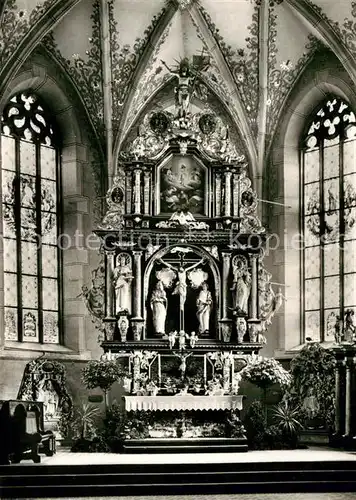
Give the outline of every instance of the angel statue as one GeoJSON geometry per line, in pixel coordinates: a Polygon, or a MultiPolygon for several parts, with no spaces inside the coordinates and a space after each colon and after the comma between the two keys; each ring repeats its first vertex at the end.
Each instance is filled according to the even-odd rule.
{"type": "Polygon", "coordinates": [[[181,330],[179,333],[178,339],[179,347],[180,350],[184,350],[186,346],[186,339],[189,339],[189,337],[185,332],[184,330],[181,330]]]}
{"type": "Polygon", "coordinates": [[[167,311],[167,300],[166,293],[164,287],[163,282],[159,280],[156,284],[156,286],[152,293],[150,301],[150,305],[152,310],[153,317],[153,321],[154,329],[156,334],[165,334],[165,326],[167,311]]]}
{"type": "Polygon", "coordinates": [[[206,282],[203,282],[202,285],[201,290],[198,296],[197,301],[197,317],[199,324],[199,333],[201,334],[209,332],[209,323],[212,306],[212,298],[211,293],[208,289],[208,286],[206,282]]]}
{"type": "Polygon", "coordinates": [[[172,350],[174,347],[178,333],[177,331],[171,331],[168,335],[164,335],[163,338],[164,340],[168,340],[169,344],[169,348],[172,350]]]}
{"type": "Polygon", "coordinates": [[[190,336],[189,339],[190,347],[193,348],[194,348],[199,338],[197,334],[193,331],[190,336]]]}
{"type": "Polygon", "coordinates": [[[283,294],[281,289],[280,286],[276,294],[275,295],[271,287],[271,294],[273,298],[270,305],[268,310],[262,318],[262,323],[261,325],[263,330],[264,328],[272,323],[272,319],[276,313],[280,308],[282,306],[283,302],[287,300],[283,294]]]}

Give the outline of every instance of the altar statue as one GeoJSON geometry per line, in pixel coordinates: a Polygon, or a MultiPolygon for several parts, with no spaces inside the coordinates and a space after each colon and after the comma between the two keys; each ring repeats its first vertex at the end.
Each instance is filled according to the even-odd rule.
{"type": "Polygon", "coordinates": [[[192,84],[194,79],[194,75],[192,73],[188,59],[184,57],[181,61],[177,69],[171,69],[165,62],[161,60],[161,61],[171,74],[175,75],[178,80],[178,84],[175,88],[176,103],[177,109],[178,107],[179,118],[184,118],[188,115],[189,109],[190,99],[192,91],[192,84]]]}
{"type": "Polygon", "coordinates": [[[244,314],[248,314],[248,300],[250,295],[251,287],[251,276],[249,272],[246,268],[242,267],[234,266],[234,279],[233,286],[230,290],[234,292],[234,297],[233,308],[235,311],[240,312],[244,314]]]}
{"type": "Polygon", "coordinates": [[[150,303],[153,315],[153,320],[154,330],[156,334],[165,334],[165,326],[167,311],[167,300],[166,293],[164,287],[163,282],[159,280],[156,284],[156,286],[152,293],[150,303]]]}
{"type": "Polygon", "coordinates": [[[344,340],[348,342],[352,342],[354,341],[355,331],[356,329],[354,323],[354,311],[351,309],[349,309],[345,311],[344,322],[344,340]]]}
{"type": "Polygon", "coordinates": [[[190,336],[189,339],[190,347],[193,348],[194,348],[196,344],[199,339],[198,335],[193,331],[190,336]]]}
{"type": "Polygon", "coordinates": [[[161,263],[176,272],[178,281],[177,282],[174,291],[171,293],[174,295],[179,295],[180,299],[180,311],[184,311],[184,306],[186,301],[187,291],[187,272],[197,267],[205,262],[205,257],[198,262],[190,266],[185,268],[181,265],[177,268],[166,262],[161,259],[160,260],[161,263]]]}
{"type": "Polygon", "coordinates": [[[43,402],[44,408],[44,415],[49,418],[53,417],[56,413],[58,408],[59,398],[56,392],[50,379],[44,379],[38,384],[37,401],[43,402]]]}
{"type": "Polygon", "coordinates": [[[201,334],[209,332],[209,323],[212,306],[212,297],[210,291],[208,290],[208,286],[206,282],[203,282],[201,290],[197,299],[197,317],[199,324],[199,333],[201,334]]]}
{"type": "Polygon", "coordinates": [[[130,262],[130,257],[123,254],[119,256],[119,260],[117,265],[114,270],[114,282],[115,290],[116,310],[116,314],[120,312],[125,311],[129,313],[131,312],[131,283],[133,279],[130,262]]]}

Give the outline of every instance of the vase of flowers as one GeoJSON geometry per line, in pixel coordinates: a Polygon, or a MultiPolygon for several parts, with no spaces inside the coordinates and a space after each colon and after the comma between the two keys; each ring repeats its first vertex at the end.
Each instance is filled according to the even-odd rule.
{"type": "Polygon", "coordinates": [[[246,367],[242,369],[241,374],[242,378],[252,383],[263,390],[263,400],[265,411],[265,417],[267,421],[267,410],[266,399],[267,389],[274,384],[278,384],[283,388],[288,387],[291,383],[291,376],[289,372],[283,368],[280,362],[279,362],[273,358],[265,358],[261,356],[251,356],[246,367]]]}

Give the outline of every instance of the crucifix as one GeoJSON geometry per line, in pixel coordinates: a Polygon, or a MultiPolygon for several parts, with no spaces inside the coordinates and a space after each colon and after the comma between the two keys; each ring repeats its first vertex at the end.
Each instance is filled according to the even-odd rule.
{"type": "Polygon", "coordinates": [[[160,259],[161,263],[174,271],[175,271],[178,280],[172,293],[174,295],[179,295],[179,307],[180,313],[179,330],[184,332],[184,306],[186,301],[187,291],[187,272],[197,267],[205,262],[205,258],[190,266],[184,267],[185,263],[184,254],[183,252],[179,252],[179,256],[180,260],[178,267],[172,266],[171,264],[160,259]]]}

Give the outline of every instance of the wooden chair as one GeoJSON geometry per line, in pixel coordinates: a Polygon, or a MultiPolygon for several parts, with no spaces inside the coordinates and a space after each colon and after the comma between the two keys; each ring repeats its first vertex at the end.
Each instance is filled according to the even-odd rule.
{"type": "Polygon", "coordinates": [[[43,404],[38,402],[18,401],[9,401],[4,403],[1,408],[2,417],[0,420],[0,431],[4,437],[4,446],[0,455],[0,463],[18,463],[24,459],[31,458],[36,464],[41,462],[40,453],[44,453],[48,456],[52,456],[55,452],[55,439],[53,431],[43,431],[43,404]]]}

